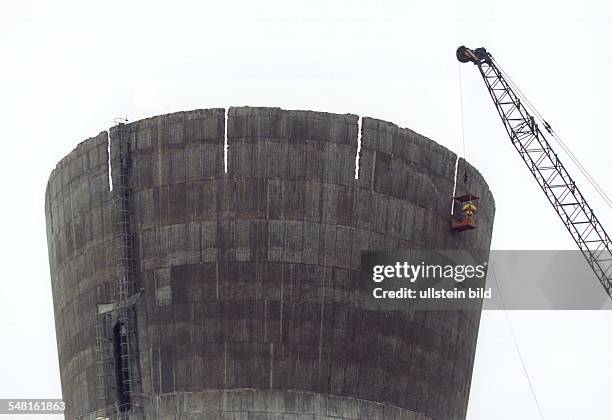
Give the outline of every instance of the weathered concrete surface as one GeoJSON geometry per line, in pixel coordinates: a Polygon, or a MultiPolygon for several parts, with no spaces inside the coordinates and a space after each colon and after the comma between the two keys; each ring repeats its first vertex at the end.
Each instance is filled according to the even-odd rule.
{"type": "Polygon", "coordinates": [[[112,204],[108,183],[107,133],[102,133],[96,137],[86,140],[60,162],[50,176],[46,192],[46,213],[48,245],[59,359],[63,397],[70,405],[66,418],[72,418],[77,413],[85,413],[92,410],[96,403],[95,350],[95,332],[94,328],[98,302],[109,302],[115,298],[114,288],[116,281],[116,249],[112,218],[112,204]]]}
{"type": "Polygon", "coordinates": [[[157,415],[163,418],[175,418],[180,411],[182,419],[213,419],[217,420],[238,419],[277,420],[327,420],[350,419],[417,420],[434,420],[425,414],[419,414],[388,404],[384,404],[353,398],[298,391],[286,391],[242,389],[232,390],[209,390],[160,395],[155,398],[155,403],[158,408],[157,415]]]}
{"type": "MultiPolygon", "coordinates": [[[[489,250],[495,204],[483,178],[469,164],[470,186],[481,198],[479,229],[454,235],[449,229],[456,155],[425,137],[380,120],[363,117],[359,180],[354,179],[358,116],[304,111],[286,111],[275,108],[230,108],[228,123],[228,173],[223,172],[224,109],[198,110],[151,118],[127,125],[133,166],[130,180],[137,286],[145,290],[137,308],[141,390],[146,418],[335,418],[460,419],[465,417],[480,312],[375,312],[359,307],[357,281],[361,250],[414,248],[463,249],[478,260],[489,250]],[[305,408],[293,401],[306,395],[318,402],[305,408]],[[210,398],[220,402],[203,415],[189,407],[208,407],[210,398]]],[[[94,412],[99,406],[95,393],[94,318],[97,304],[114,300],[114,237],[109,227],[113,209],[108,191],[105,135],[86,141],[58,165],[48,184],[46,214],[63,392],[69,418],[94,412]]]]}

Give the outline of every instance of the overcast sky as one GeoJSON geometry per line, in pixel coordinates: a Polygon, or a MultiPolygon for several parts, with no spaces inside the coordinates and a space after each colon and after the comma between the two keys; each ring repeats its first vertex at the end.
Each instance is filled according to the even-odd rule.
{"type": "MultiPolygon", "coordinates": [[[[247,105],[317,110],[381,118],[418,131],[460,154],[461,150],[459,67],[454,55],[457,45],[486,46],[610,195],[612,191],[612,142],[609,125],[612,91],[611,7],[607,1],[419,1],[318,1],[144,2],[36,2],[25,0],[0,3],[0,124],[2,193],[0,255],[0,316],[3,333],[0,348],[0,397],[61,397],[44,222],[44,191],[50,171],[79,142],[108,128],[115,117],[126,116],[131,120],[179,110],[247,105]]],[[[520,312],[483,313],[468,415],[469,420],[540,419],[510,332],[511,325],[545,419],[610,419],[609,393],[612,388],[612,312],[520,312]]],[[[576,247],[507,139],[476,68],[465,64],[461,69],[467,158],[485,175],[497,204],[493,249],[572,249],[576,247]]],[[[588,187],[583,189],[604,225],[612,230],[612,213],[588,187]]]]}

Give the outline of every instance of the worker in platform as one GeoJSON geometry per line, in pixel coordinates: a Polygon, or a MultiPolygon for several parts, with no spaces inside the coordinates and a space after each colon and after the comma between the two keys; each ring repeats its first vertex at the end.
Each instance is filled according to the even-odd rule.
{"type": "Polygon", "coordinates": [[[462,207],[462,211],[465,217],[470,218],[475,215],[477,210],[477,206],[470,201],[470,202],[465,203],[462,207]]]}

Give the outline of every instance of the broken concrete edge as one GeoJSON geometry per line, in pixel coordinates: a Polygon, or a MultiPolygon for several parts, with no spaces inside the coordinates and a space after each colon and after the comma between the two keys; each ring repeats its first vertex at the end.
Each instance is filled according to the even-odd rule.
{"type": "MultiPolygon", "coordinates": [[[[455,185],[460,186],[463,181],[462,162],[466,162],[469,177],[476,180],[473,193],[489,204],[482,210],[491,221],[495,212],[495,203],[489,187],[480,172],[469,163],[446,147],[408,128],[403,128],[394,123],[371,117],[361,117],[361,132],[358,126],[360,116],[353,114],[339,114],[320,111],[300,110],[287,110],[277,107],[257,107],[246,106],[240,107],[197,109],[164,114],[142,119],[125,124],[128,135],[137,134],[140,130],[204,118],[234,119],[240,117],[253,117],[257,116],[270,117],[291,114],[298,117],[321,119],[329,118],[347,124],[355,126],[355,138],[354,142],[356,163],[360,161],[366,152],[382,152],[394,158],[398,158],[420,167],[426,167],[432,171],[429,175],[446,179],[455,177],[455,185]],[[430,149],[426,159],[433,155],[438,156],[441,161],[454,162],[457,167],[456,175],[449,173],[449,168],[440,168],[420,162],[413,162],[408,152],[410,144],[430,149]],[[389,133],[385,138],[380,137],[381,132],[389,133]],[[376,137],[369,136],[369,131],[377,133],[376,137]],[[362,145],[358,145],[359,138],[362,145]]],[[[108,131],[104,131],[79,143],[72,151],[62,158],[50,174],[45,191],[45,211],[50,212],[49,201],[57,196],[60,191],[74,179],[73,173],[61,170],[67,167],[76,159],[89,152],[92,148],[104,145],[107,151],[100,170],[109,171],[110,159],[108,153],[118,126],[113,126],[108,131]],[[109,148],[109,138],[111,143],[109,148]]],[[[220,134],[212,137],[222,142],[225,136],[220,134]]],[[[110,190],[110,175],[106,187],[110,190]]]]}
{"type": "MultiPolygon", "coordinates": [[[[45,192],[46,197],[53,193],[53,199],[59,190],[55,191],[53,189],[53,181],[57,180],[58,175],[66,176],[68,174],[60,174],[62,169],[69,166],[73,160],[86,154],[93,148],[103,144],[104,146],[108,147],[108,131],[100,131],[98,135],[90,137],[82,141],[60,160],[51,171],[48,180],[45,192]]],[[[63,179],[59,180],[63,184],[63,179]]]]}
{"type": "Polygon", "coordinates": [[[490,188],[483,175],[471,164],[463,158],[459,158],[457,169],[457,183],[463,182],[464,169],[467,173],[468,177],[468,187],[471,191],[471,193],[477,196],[482,200],[487,203],[487,206],[482,209],[488,220],[493,220],[494,218],[496,207],[494,197],[490,188]]]}

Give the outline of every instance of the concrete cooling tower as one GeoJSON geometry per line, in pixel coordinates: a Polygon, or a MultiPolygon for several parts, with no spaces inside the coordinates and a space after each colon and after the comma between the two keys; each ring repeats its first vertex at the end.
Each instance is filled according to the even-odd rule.
{"type": "Polygon", "coordinates": [[[372,118],[318,112],[242,107],[181,112],[119,125],[79,144],[51,173],[46,192],[47,233],[62,390],[68,419],[122,418],[171,419],[369,419],[456,420],[465,418],[481,311],[429,311],[373,310],[359,305],[360,251],[411,249],[462,250],[475,258],[490,246],[495,202],[480,173],[444,147],[410,130],[372,118]],[[461,233],[450,230],[452,200],[457,164],[469,173],[472,193],[480,197],[479,228],[461,233]],[[355,179],[359,141],[359,172],[355,179]]]}

